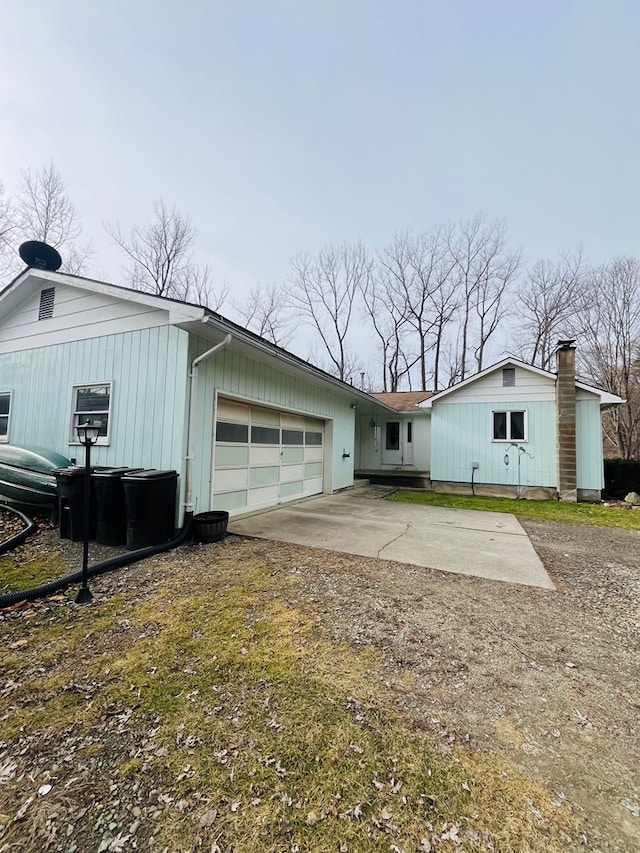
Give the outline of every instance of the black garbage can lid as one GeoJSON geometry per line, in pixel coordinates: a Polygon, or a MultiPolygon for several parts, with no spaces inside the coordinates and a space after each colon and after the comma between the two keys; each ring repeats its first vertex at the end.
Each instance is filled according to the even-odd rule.
{"type": "Polygon", "coordinates": [[[142,480],[146,481],[151,480],[177,478],[178,474],[175,470],[162,470],[150,469],[148,470],[141,470],[137,472],[123,475],[123,479],[128,480],[142,480]]]}
{"type": "Polygon", "coordinates": [[[94,477],[104,477],[117,478],[121,477],[128,472],[132,473],[141,471],[143,469],[135,468],[131,468],[127,466],[122,467],[117,467],[109,468],[109,467],[98,469],[91,475],[94,477]]]}
{"type": "Polygon", "coordinates": [[[68,466],[70,467],[56,469],[52,472],[57,479],[70,479],[74,477],[80,476],[84,476],[85,468],[82,466],[68,466]]]}

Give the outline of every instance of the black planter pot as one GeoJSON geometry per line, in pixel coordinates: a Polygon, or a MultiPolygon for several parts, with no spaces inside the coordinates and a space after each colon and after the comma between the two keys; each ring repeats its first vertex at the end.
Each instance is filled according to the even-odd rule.
{"type": "Polygon", "coordinates": [[[195,542],[210,543],[222,540],[226,535],[229,517],[228,511],[210,511],[197,514],[193,517],[193,538],[195,542]]]}

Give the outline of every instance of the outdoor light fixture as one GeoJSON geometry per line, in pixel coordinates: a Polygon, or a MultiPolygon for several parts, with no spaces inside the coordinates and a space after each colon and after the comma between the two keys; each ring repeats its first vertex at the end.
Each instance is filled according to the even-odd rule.
{"type": "Polygon", "coordinates": [[[83,552],[82,585],[78,592],[76,599],[76,604],[85,604],[91,601],[93,597],[88,587],[87,582],[90,524],[90,455],[91,447],[97,442],[102,424],[100,421],[87,422],[76,427],[79,442],[85,447],[84,505],[83,514],[83,552]]]}

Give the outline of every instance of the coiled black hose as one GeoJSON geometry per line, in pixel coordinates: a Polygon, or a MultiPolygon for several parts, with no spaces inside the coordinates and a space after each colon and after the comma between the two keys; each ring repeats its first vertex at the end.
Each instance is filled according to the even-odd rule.
{"type": "MultiPolygon", "coordinates": [[[[184,524],[177,537],[165,543],[147,547],[126,553],[103,561],[88,568],[88,577],[94,577],[123,567],[147,558],[173,549],[187,541],[191,533],[193,513],[185,513],[184,524]]],[[[0,609],[13,605],[22,601],[30,601],[50,595],[71,585],[82,581],[82,570],[61,577],[53,581],[25,590],[7,593],[0,595],[0,609]]]]}
{"type": "Polygon", "coordinates": [[[25,526],[22,530],[0,543],[0,556],[12,550],[25,541],[27,537],[37,532],[37,526],[33,520],[19,510],[4,504],[0,504],[0,509],[14,514],[22,520],[25,526]]]}

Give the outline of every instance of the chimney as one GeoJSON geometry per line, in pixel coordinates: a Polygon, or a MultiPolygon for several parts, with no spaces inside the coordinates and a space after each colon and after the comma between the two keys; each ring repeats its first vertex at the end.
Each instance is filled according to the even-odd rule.
{"type": "Polygon", "coordinates": [[[556,357],[557,374],[556,387],[557,452],[558,480],[557,484],[560,501],[577,502],[576,422],[575,365],[575,340],[561,340],[557,342],[556,357]]]}

